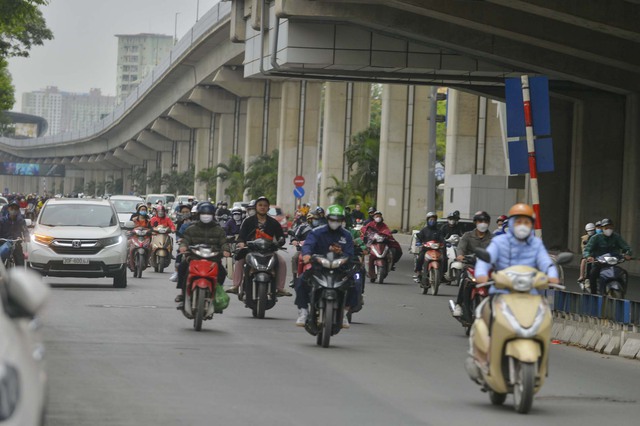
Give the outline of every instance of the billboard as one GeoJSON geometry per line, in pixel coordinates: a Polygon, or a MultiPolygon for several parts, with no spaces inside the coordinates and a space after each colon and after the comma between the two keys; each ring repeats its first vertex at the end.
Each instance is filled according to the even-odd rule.
{"type": "Polygon", "coordinates": [[[49,177],[65,177],[65,166],[56,164],[44,164],[26,163],[4,162],[0,162],[0,175],[38,176],[49,177]]]}

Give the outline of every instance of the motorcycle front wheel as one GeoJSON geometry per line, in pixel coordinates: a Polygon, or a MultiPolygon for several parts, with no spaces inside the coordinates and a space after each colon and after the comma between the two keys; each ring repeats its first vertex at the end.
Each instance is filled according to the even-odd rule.
{"type": "Polygon", "coordinates": [[[431,295],[435,296],[438,294],[438,290],[440,283],[440,278],[439,271],[434,268],[429,271],[429,280],[431,291],[431,295]]]}
{"type": "Polygon", "coordinates": [[[535,382],[535,365],[532,363],[524,363],[517,360],[517,373],[516,383],[514,387],[514,407],[517,412],[521,414],[527,414],[530,410],[533,402],[535,382]]]}
{"type": "Polygon", "coordinates": [[[323,322],[321,342],[321,347],[325,348],[329,347],[331,338],[334,320],[335,312],[335,301],[326,301],[326,305],[325,305],[323,322]]]}
{"type": "Polygon", "coordinates": [[[143,262],[145,261],[144,256],[145,255],[139,254],[138,253],[137,260],[136,269],[135,273],[135,277],[140,278],[141,278],[143,269],[143,262]]]}
{"type": "Polygon", "coordinates": [[[265,315],[266,308],[267,302],[267,289],[268,283],[262,282],[258,284],[256,304],[256,314],[258,319],[264,319],[265,315]]]}
{"type": "Polygon", "coordinates": [[[385,277],[386,273],[386,267],[384,266],[382,266],[378,268],[377,280],[379,284],[383,284],[384,282],[385,277]]]}
{"type": "Polygon", "coordinates": [[[201,288],[197,288],[194,295],[196,301],[195,306],[196,304],[196,310],[194,314],[194,329],[197,331],[201,331],[202,327],[203,317],[204,319],[205,297],[205,291],[201,288]]]}

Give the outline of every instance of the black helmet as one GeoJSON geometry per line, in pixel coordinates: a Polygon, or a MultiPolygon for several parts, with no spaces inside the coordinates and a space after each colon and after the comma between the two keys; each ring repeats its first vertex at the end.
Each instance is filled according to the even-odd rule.
{"type": "Polygon", "coordinates": [[[376,210],[376,208],[372,206],[373,207],[369,207],[367,211],[369,214],[373,214],[376,210]]]}
{"type": "Polygon", "coordinates": [[[456,215],[456,212],[452,212],[447,215],[447,219],[458,219],[459,217],[459,215],[456,215]]]}
{"type": "Polygon", "coordinates": [[[459,219],[460,217],[460,212],[457,210],[452,213],[455,217],[459,219]]]}
{"type": "Polygon", "coordinates": [[[198,214],[209,214],[214,215],[216,211],[216,208],[212,203],[208,202],[203,202],[197,206],[197,210],[198,214]]]}
{"type": "Polygon", "coordinates": [[[315,210],[315,214],[318,215],[324,215],[325,213],[324,209],[322,207],[318,206],[315,210]]]}
{"type": "Polygon", "coordinates": [[[490,216],[487,212],[483,211],[479,211],[474,214],[473,219],[474,222],[483,221],[490,222],[490,216]]]}
{"type": "Polygon", "coordinates": [[[270,202],[269,199],[265,196],[262,196],[258,197],[255,201],[256,204],[261,201],[266,201],[270,206],[270,202]]]}
{"type": "Polygon", "coordinates": [[[608,219],[609,218],[605,218],[600,221],[601,228],[602,227],[608,226],[612,226],[614,225],[612,220],[608,219]]]}

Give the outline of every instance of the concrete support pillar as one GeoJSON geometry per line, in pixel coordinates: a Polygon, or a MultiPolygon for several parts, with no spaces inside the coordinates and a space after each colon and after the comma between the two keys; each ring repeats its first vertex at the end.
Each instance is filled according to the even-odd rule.
{"type": "Polygon", "coordinates": [[[133,167],[128,167],[130,168],[125,168],[121,169],[121,172],[119,177],[122,179],[122,191],[124,195],[127,195],[132,194],[132,189],[133,183],[131,177],[133,167]]]}
{"type": "MultiPolygon", "coordinates": [[[[196,129],[195,134],[195,154],[194,163],[196,176],[201,171],[211,167],[211,156],[212,146],[214,143],[215,127],[216,115],[212,113],[212,127],[208,129],[196,129]]],[[[197,180],[197,177],[194,181],[194,191],[193,195],[200,200],[204,200],[208,197],[206,184],[197,180]]]]}
{"type": "MultiPolygon", "coordinates": [[[[219,134],[218,153],[217,157],[218,163],[223,163],[228,165],[233,152],[233,145],[235,126],[235,118],[233,114],[220,114],[219,127],[219,134]]],[[[224,182],[218,177],[216,188],[216,201],[221,201],[225,200],[229,202],[238,201],[236,200],[230,200],[225,191],[228,186],[228,182],[224,182]]],[[[218,174],[224,171],[222,168],[218,168],[218,174]]]]}
{"type": "Polygon", "coordinates": [[[180,172],[184,172],[188,170],[191,163],[192,158],[191,153],[191,144],[188,140],[184,142],[177,142],[177,152],[175,162],[177,164],[177,168],[175,168],[175,171],[180,172]]]}
{"type": "Polygon", "coordinates": [[[262,147],[263,145],[263,128],[264,102],[262,98],[257,98],[253,97],[246,100],[247,110],[244,159],[245,163],[245,172],[247,172],[252,161],[263,153],[262,147]]]}
{"type": "Polygon", "coordinates": [[[382,111],[377,206],[383,213],[386,223],[391,227],[406,230],[423,220],[426,209],[434,209],[433,201],[427,201],[429,189],[435,188],[434,173],[429,173],[430,165],[435,159],[429,159],[429,140],[430,126],[435,126],[435,120],[430,120],[432,115],[430,97],[436,94],[430,87],[417,86],[389,85],[384,87],[382,98],[382,111]]]}
{"type": "Polygon", "coordinates": [[[280,121],[279,165],[277,199],[277,204],[287,213],[293,213],[296,207],[293,192],[294,187],[293,180],[296,175],[301,175],[305,177],[306,182],[304,187],[306,192],[303,200],[316,200],[318,153],[318,133],[320,121],[321,83],[303,81],[299,82],[286,82],[282,84],[282,99],[280,121]]]}
{"type": "MultiPolygon", "coordinates": [[[[638,208],[640,205],[640,171],[638,167],[638,162],[640,158],[640,93],[627,95],[626,105],[625,141],[623,171],[622,205],[620,230],[623,238],[633,246],[636,251],[634,256],[637,256],[638,248],[638,241],[640,241],[640,225],[638,222],[638,208]]],[[[632,262],[631,268],[638,272],[640,268],[637,264],[639,262],[632,262]]]]}
{"type": "MultiPolygon", "coordinates": [[[[268,80],[264,82],[263,91],[260,97],[253,96],[246,99],[246,124],[244,157],[245,165],[245,171],[247,171],[252,161],[257,157],[264,154],[269,154],[279,146],[281,95],[282,87],[281,83],[276,83],[268,80]]],[[[256,83],[252,83],[253,88],[256,83]]]]}
{"type": "Polygon", "coordinates": [[[326,193],[326,188],[334,185],[333,176],[342,181],[348,180],[348,166],[345,160],[344,152],[348,149],[353,135],[367,129],[370,123],[370,83],[330,82],[325,84],[325,98],[323,128],[322,160],[322,170],[319,194],[320,205],[327,206],[333,203],[333,197],[329,197],[326,193]]]}

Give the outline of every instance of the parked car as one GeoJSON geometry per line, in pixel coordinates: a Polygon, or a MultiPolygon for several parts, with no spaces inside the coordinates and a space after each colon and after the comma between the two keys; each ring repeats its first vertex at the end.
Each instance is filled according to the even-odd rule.
{"type": "Polygon", "coordinates": [[[118,215],[118,218],[120,226],[123,226],[125,222],[129,221],[132,214],[136,212],[136,208],[140,203],[144,203],[144,200],[140,197],[136,196],[124,195],[115,195],[108,198],[114,206],[118,215]]]}
{"type": "Polygon", "coordinates": [[[113,287],[122,288],[127,287],[126,272],[127,250],[127,241],[119,225],[118,215],[111,201],[98,199],[49,199],[44,205],[34,226],[28,252],[29,267],[45,276],[98,278],[103,277],[113,277],[113,287]]]}
{"type": "Polygon", "coordinates": [[[283,210],[278,206],[271,206],[267,214],[275,218],[279,222],[282,227],[284,233],[287,234],[289,227],[289,216],[284,214],[283,210]]]}
{"type": "Polygon", "coordinates": [[[44,414],[46,403],[46,375],[44,361],[44,348],[37,315],[48,298],[50,290],[35,273],[21,268],[14,268],[5,272],[0,284],[0,424],[32,426],[44,424],[44,414]]]}

